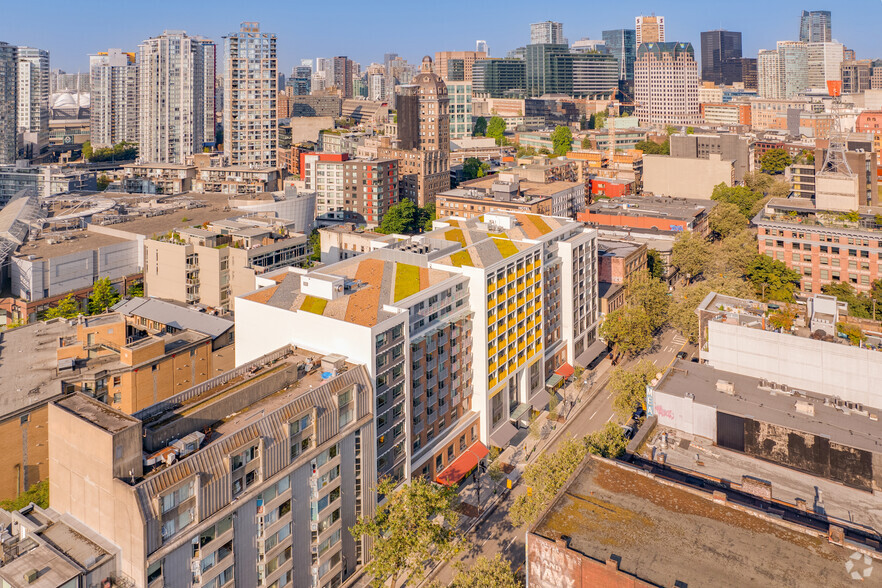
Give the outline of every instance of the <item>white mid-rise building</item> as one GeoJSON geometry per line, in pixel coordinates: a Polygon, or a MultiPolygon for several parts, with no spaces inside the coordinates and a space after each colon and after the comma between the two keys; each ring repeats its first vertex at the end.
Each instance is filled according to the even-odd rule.
{"type": "Polygon", "coordinates": [[[530,25],[531,31],[531,44],[567,44],[567,40],[563,35],[563,24],[559,22],[549,21],[543,21],[545,22],[533,23],[530,25]]]}
{"type": "Polygon", "coordinates": [[[757,68],[759,96],[764,98],[781,99],[791,99],[805,93],[809,86],[809,52],[807,43],[796,41],[778,41],[776,50],[759,50],[757,68]]]}
{"type": "Polygon", "coordinates": [[[216,47],[213,41],[188,35],[183,31],[165,31],[162,35],[144,41],[139,47],[139,158],[146,162],[184,164],[187,156],[201,152],[206,145],[213,145],[215,140],[215,103],[216,47]]]}
{"type": "Polygon", "coordinates": [[[105,53],[100,53],[90,56],[90,78],[91,96],[90,119],[90,140],[94,148],[107,147],[123,142],[138,143],[138,67],[136,63],[136,54],[123,52],[119,49],[110,49],[105,53]]]}
{"type": "Polygon", "coordinates": [[[230,165],[253,165],[259,167],[277,167],[277,82],[276,35],[261,32],[257,22],[243,22],[239,32],[228,35],[225,41],[225,64],[224,93],[225,99],[223,112],[224,128],[224,153],[230,165]]]}
{"type": "Polygon", "coordinates": [[[844,47],[841,43],[833,42],[807,43],[808,87],[812,89],[821,89],[827,92],[826,81],[841,81],[841,67],[844,57],[844,47]]]}

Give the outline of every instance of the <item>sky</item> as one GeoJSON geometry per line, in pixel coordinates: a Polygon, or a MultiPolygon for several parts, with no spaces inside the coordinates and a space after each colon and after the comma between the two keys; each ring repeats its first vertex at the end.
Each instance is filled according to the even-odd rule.
{"type": "Polygon", "coordinates": [[[219,57],[224,35],[238,30],[241,21],[259,21],[262,31],[276,34],[280,73],[288,73],[301,59],[345,55],[364,65],[383,61],[383,54],[394,51],[416,65],[424,55],[446,50],[473,50],[477,39],[487,40],[493,57],[504,57],[508,50],[529,43],[529,23],[547,20],[564,22],[564,35],[572,42],[582,38],[601,39],[601,30],[634,27],[634,16],[653,13],[665,16],[667,41],[690,41],[700,51],[700,31],[723,29],[743,32],[743,55],[755,57],[759,49],[774,48],[776,40],[797,40],[801,10],[832,10],[833,38],[856,50],[858,58],[882,57],[877,35],[882,9],[881,0],[847,0],[825,5],[788,0],[621,0],[617,1],[577,0],[536,1],[428,0],[339,0],[332,2],[301,0],[272,1],[224,0],[89,0],[0,0],[0,41],[50,50],[50,67],[70,72],[88,71],[88,55],[111,48],[135,51],[142,40],[161,34],[164,29],[182,29],[191,34],[212,38],[219,44],[219,57]]]}

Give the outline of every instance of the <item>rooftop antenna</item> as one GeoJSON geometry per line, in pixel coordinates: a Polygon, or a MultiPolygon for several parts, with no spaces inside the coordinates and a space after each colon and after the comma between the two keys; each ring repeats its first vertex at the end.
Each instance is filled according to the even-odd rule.
{"type": "Polygon", "coordinates": [[[841,98],[842,82],[838,80],[827,80],[828,93],[832,98],[831,110],[832,114],[831,128],[828,137],[828,147],[824,162],[818,174],[824,175],[831,174],[839,174],[854,177],[846,158],[847,144],[847,133],[842,131],[841,120],[842,103],[841,98]]]}

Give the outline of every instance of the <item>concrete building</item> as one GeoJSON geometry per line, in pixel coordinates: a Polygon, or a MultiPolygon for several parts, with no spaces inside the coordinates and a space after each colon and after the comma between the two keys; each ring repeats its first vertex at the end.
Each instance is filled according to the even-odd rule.
{"type": "Polygon", "coordinates": [[[632,29],[618,29],[614,30],[606,30],[602,32],[602,37],[605,44],[605,48],[606,52],[612,55],[617,59],[619,66],[619,77],[620,81],[633,82],[634,78],[634,65],[637,55],[636,30],[632,29]]]}
{"type": "Polygon", "coordinates": [[[195,581],[203,585],[272,586],[339,585],[369,560],[368,546],[347,531],[359,517],[373,515],[376,500],[371,383],[364,368],[330,358],[324,362],[317,356],[284,349],[275,354],[276,370],[266,370],[264,362],[232,373],[242,377],[248,368],[255,373],[246,384],[222,385],[220,397],[195,388],[184,397],[199,401],[198,408],[184,419],[174,403],[162,403],[131,417],[78,393],[52,404],[50,419],[50,499],[52,510],[73,518],[118,547],[118,572],[137,586],[195,581]],[[245,412],[249,420],[238,417],[218,423],[225,415],[245,412]],[[206,436],[202,423],[215,423],[206,436]],[[323,370],[339,375],[322,379],[323,370]],[[92,492],[82,491],[88,478],[92,492]]]}
{"type": "Polygon", "coordinates": [[[351,211],[363,220],[368,226],[378,226],[387,210],[399,202],[399,161],[393,158],[375,159],[350,159],[346,154],[338,155],[318,153],[316,154],[304,154],[302,176],[305,181],[305,188],[316,192],[316,214],[321,215],[337,211],[351,211]]]}
{"type": "Polygon", "coordinates": [[[17,129],[20,157],[24,159],[37,158],[48,149],[49,67],[49,51],[19,45],[16,49],[16,87],[17,129]]]}
{"type": "Polygon", "coordinates": [[[684,134],[674,134],[670,138],[670,153],[671,157],[708,159],[711,154],[719,154],[723,160],[728,160],[733,162],[735,173],[734,178],[736,182],[742,182],[744,175],[751,169],[751,148],[749,139],[733,133],[707,134],[684,134]]]}
{"type": "Polygon", "coordinates": [[[443,51],[435,53],[435,63],[436,73],[449,85],[450,82],[472,82],[473,65],[478,61],[489,57],[485,52],[473,51],[443,51]]]}
{"type": "Polygon", "coordinates": [[[734,161],[722,158],[720,154],[710,153],[706,159],[657,155],[645,155],[643,159],[643,190],[654,195],[678,197],[690,199],[708,199],[712,193],[715,186],[722,183],[728,186],[735,185],[735,168],[734,161]]]}
{"type": "Polygon", "coordinates": [[[334,226],[319,228],[321,253],[321,263],[327,265],[333,264],[389,245],[397,241],[397,237],[362,229],[357,229],[355,224],[345,223],[334,226]]]}
{"type": "Polygon", "coordinates": [[[330,85],[335,87],[339,96],[343,99],[354,98],[353,83],[353,66],[354,62],[345,56],[336,56],[331,59],[329,76],[328,80],[330,85]]]}
{"type": "Polygon", "coordinates": [[[215,104],[216,46],[212,41],[198,37],[192,37],[181,31],[165,31],[162,35],[144,41],[139,47],[139,157],[142,162],[185,163],[185,158],[195,153],[201,153],[204,145],[215,145],[215,104]]]}
{"type": "Polygon", "coordinates": [[[831,42],[816,43],[812,42],[807,44],[808,88],[827,93],[827,81],[841,81],[841,68],[844,57],[844,48],[841,43],[831,42]]]}
{"type": "Polygon", "coordinates": [[[545,22],[533,23],[530,26],[530,44],[559,44],[568,45],[567,39],[563,36],[563,24],[559,22],[549,21],[543,21],[545,22]]]}
{"type": "Polygon", "coordinates": [[[20,161],[15,164],[0,166],[0,208],[9,201],[14,195],[22,190],[33,189],[39,197],[45,198],[57,194],[80,191],[97,191],[97,179],[96,172],[52,165],[48,166],[29,166],[26,161],[20,161]]]}
{"type": "Polygon", "coordinates": [[[706,103],[700,104],[700,110],[702,119],[705,124],[716,126],[724,126],[733,127],[739,125],[744,125],[749,128],[751,125],[751,107],[749,103],[739,103],[731,102],[727,104],[717,103],[706,103]]]}
{"type": "Polygon", "coordinates": [[[512,170],[464,182],[458,188],[444,193],[444,202],[436,201],[436,211],[439,216],[461,216],[467,218],[473,218],[496,209],[502,211],[521,210],[554,216],[573,218],[586,207],[585,189],[584,182],[576,181],[575,174],[570,174],[568,178],[553,175],[546,167],[554,167],[533,165],[516,168],[512,170]],[[547,171],[551,177],[546,178],[547,171]]]}
{"type": "Polygon", "coordinates": [[[14,164],[17,158],[17,78],[16,47],[0,41],[0,164],[14,164]]]}
{"type": "Polygon", "coordinates": [[[585,366],[604,344],[596,341],[596,233],[568,219],[527,214],[486,213],[482,219],[448,218],[435,222],[435,230],[305,273],[289,271],[284,278],[237,300],[237,363],[247,362],[267,348],[292,342],[320,353],[332,348],[356,363],[363,364],[375,379],[378,406],[391,412],[377,422],[378,435],[391,426],[393,433],[377,439],[378,475],[389,474],[401,479],[420,474],[454,484],[476,465],[456,469],[456,479],[443,476],[452,462],[487,445],[506,447],[531,407],[543,407],[549,400],[543,384],[559,366],[575,361],[585,366]]]}
{"type": "Polygon", "coordinates": [[[280,186],[280,179],[282,172],[278,167],[269,167],[259,168],[246,165],[224,166],[198,165],[196,175],[193,181],[193,191],[198,192],[212,192],[233,195],[251,194],[276,191],[280,186]]]}
{"type": "Polygon", "coordinates": [[[121,189],[127,193],[176,195],[191,191],[198,169],[195,165],[167,163],[134,163],[123,166],[123,177],[120,182],[121,189]]]}
{"type": "Polygon", "coordinates": [[[224,58],[225,65],[223,114],[224,136],[224,153],[229,164],[270,168],[277,166],[278,130],[277,104],[278,80],[276,49],[276,35],[261,31],[258,22],[242,22],[239,32],[226,35],[224,58]]]}
{"type": "Polygon", "coordinates": [[[469,81],[460,81],[458,82],[448,81],[447,86],[449,101],[449,112],[450,120],[449,127],[451,140],[466,138],[471,137],[473,132],[472,111],[472,83],[469,81]]]}
{"type": "Polygon", "coordinates": [[[598,281],[615,284],[626,285],[635,276],[645,272],[647,268],[647,248],[645,244],[618,240],[598,239],[598,281]]]}
{"type": "Polygon", "coordinates": [[[640,44],[635,65],[635,100],[637,104],[635,112],[641,124],[647,126],[686,125],[697,124],[700,120],[700,112],[698,100],[698,66],[694,56],[694,51],[690,43],[649,43],[640,44]]]}
{"type": "Polygon", "coordinates": [[[139,138],[138,100],[139,96],[138,71],[135,52],[125,53],[118,49],[110,49],[106,52],[90,55],[90,101],[90,142],[94,148],[110,147],[122,142],[137,143],[139,138]]]}
{"type": "Polygon", "coordinates": [[[630,464],[589,455],[526,535],[527,581],[532,588],[588,588],[592,586],[709,586],[727,584],[749,584],[761,574],[768,585],[815,585],[845,586],[856,580],[849,574],[853,567],[858,581],[875,561],[875,547],[860,530],[868,528],[863,520],[832,519],[804,504],[794,504],[773,497],[770,483],[745,475],[739,482],[715,478],[700,471],[669,468],[644,458],[633,458],[630,464]],[[703,565],[683,565],[683,554],[692,554],[703,565]],[[853,543],[841,540],[845,536],[862,537],[853,543]],[[622,537],[644,537],[642,541],[622,541],[622,537]],[[846,570],[845,561],[859,562],[846,570]]]}
{"type": "Polygon", "coordinates": [[[232,310],[232,301],[237,295],[254,290],[255,276],[281,267],[304,264],[310,252],[307,235],[289,232],[285,219],[271,219],[241,218],[237,220],[221,220],[212,222],[204,228],[178,229],[145,241],[144,247],[145,255],[144,275],[145,293],[150,296],[186,303],[199,303],[210,307],[232,310]]]}
{"type": "Polygon", "coordinates": [[[830,11],[802,11],[800,23],[799,40],[803,42],[822,43],[830,42],[832,39],[832,20],[830,11]]]}
{"type": "Polygon", "coordinates": [[[663,16],[657,16],[653,14],[649,16],[639,16],[635,18],[636,44],[638,48],[644,43],[666,43],[665,32],[665,22],[663,16]]]}
{"type": "Polygon", "coordinates": [[[587,207],[586,211],[577,215],[577,220],[590,224],[602,229],[616,227],[639,229],[674,235],[684,231],[691,231],[704,237],[709,236],[708,214],[716,203],[710,200],[705,201],[679,198],[670,198],[625,196],[614,200],[601,200],[593,203],[587,207]]]}
{"type": "Polygon", "coordinates": [[[285,219],[290,231],[298,233],[310,234],[314,226],[316,214],[316,193],[307,189],[302,185],[298,187],[293,182],[285,181],[283,190],[272,192],[268,192],[234,196],[229,199],[229,206],[241,211],[247,216],[264,216],[285,219]]]}
{"type": "Polygon", "coordinates": [[[760,50],[758,57],[758,68],[759,96],[763,98],[780,99],[793,99],[805,93],[809,88],[809,70],[808,47],[807,43],[795,41],[778,41],[776,51],[760,50]]]}
{"type": "Polygon", "coordinates": [[[855,94],[863,92],[872,88],[872,77],[873,69],[871,60],[843,60],[840,67],[841,80],[843,84],[842,89],[842,94],[855,94]]]}
{"type": "Polygon", "coordinates": [[[753,131],[788,130],[788,115],[791,110],[809,110],[811,106],[810,101],[804,98],[782,99],[749,98],[751,112],[750,118],[753,131]]]}
{"type": "Polygon", "coordinates": [[[742,32],[720,30],[701,32],[701,79],[705,82],[728,86],[738,82],[742,82],[742,32]]]}
{"type": "Polygon", "coordinates": [[[478,61],[474,66],[473,73],[473,96],[493,98],[502,98],[514,96],[524,96],[526,92],[526,62],[522,59],[503,59],[495,58],[478,61]]]}

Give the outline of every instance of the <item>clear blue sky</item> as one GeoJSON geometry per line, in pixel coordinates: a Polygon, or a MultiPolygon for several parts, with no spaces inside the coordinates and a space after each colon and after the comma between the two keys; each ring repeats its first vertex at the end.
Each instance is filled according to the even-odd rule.
{"type": "Polygon", "coordinates": [[[365,65],[373,61],[381,62],[384,52],[396,52],[416,64],[423,55],[442,50],[474,49],[475,39],[487,39],[493,56],[503,56],[507,50],[528,43],[530,22],[553,20],[563,22],[565,35],[571,42],[584,37],[599,38],[603,29],[634,28],[634,16],[653,12],[666,17],[667,40],[690,41],[699,49],[701,31],[722,28],[743,32],[744,55],[755,56],[758,49],[773,48],[777,40],[797,39],[800,10],[832,10],[833,38],[856,50],[859,58],[882,57],[877,23],[882,22],[882,3],[878,0],[847,0],[823,5],[814,1],[770,0],[625,0],[613,1],[559,0],[555,2],[458,0],[315,1],[195,0],[0,0],[0,41],[49,49],[51,66],[70,72],[88,71],[88,54],[114,47],[134,51],[142,40],[160,34],[165,29],[177,29],[212,38],[221,46],[221,36],[238,29],[240,21],[258,20],[263,30],[277,34],[280,72],[286,73],[303,58],[345,55],[365,65]]]}

